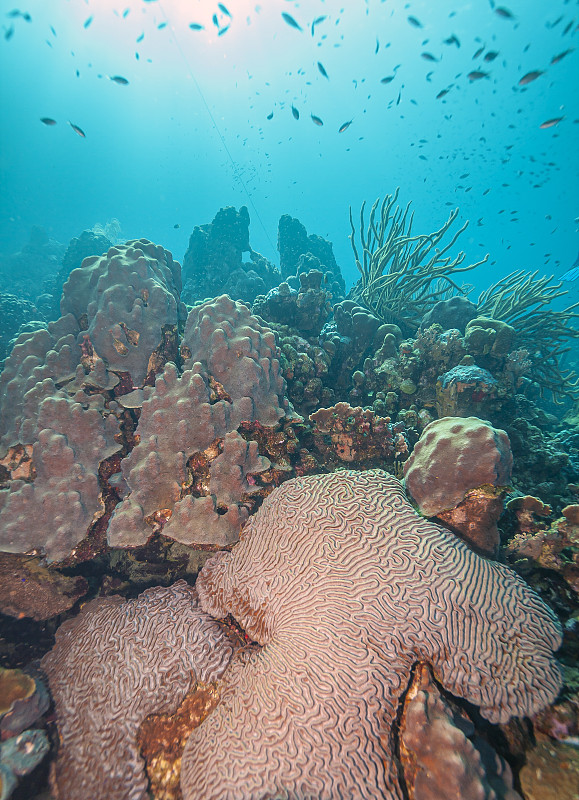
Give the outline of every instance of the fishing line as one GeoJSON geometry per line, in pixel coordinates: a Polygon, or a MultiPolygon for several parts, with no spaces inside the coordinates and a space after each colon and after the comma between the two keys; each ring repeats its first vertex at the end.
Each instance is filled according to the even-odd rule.
{"type": "Polygon", "coordinates": [[[225,151],[232,165],[235,177],[240,183],[248,199],[250,205],[257,218],[272,249],[272,253],[276,253],[276,249],[263,222],[247,186],[241,175],[240,168],[233,157],[222,132],[206,100],[202,90],[197,80],[181,46],[178,39],[173,25],[162,4],[159,1],[158,5],[169,26],[175,45],[198,92],[225,151]]]}

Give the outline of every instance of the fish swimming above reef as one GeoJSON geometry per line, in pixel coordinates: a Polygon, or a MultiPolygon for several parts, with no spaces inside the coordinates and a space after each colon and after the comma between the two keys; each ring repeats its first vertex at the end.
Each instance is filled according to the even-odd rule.
{"type": "Polygon", "coordinates": [[[114,76],[109,76],[109,80],[117,84],[122,85],[128,85],[129,81],[125,78],[121,76],[116,75],[114,76]]]}
{"type": "Polygon", "coordinates": [[[577,257],[571,268],[564,273],[564,274],[560,276],[559,280],[566,281],[573,281],[579,279],[579,252],[577,257]]]}
{"type": "Polygon", "coordinates": [[[69,121],[68,123],[76,134],[85,139],[86,135],[84,131],[78,126],[69,121]]]}

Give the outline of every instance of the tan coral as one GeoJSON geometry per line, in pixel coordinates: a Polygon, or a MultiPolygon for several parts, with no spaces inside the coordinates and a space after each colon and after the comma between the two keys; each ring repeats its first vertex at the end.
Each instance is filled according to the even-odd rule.
{"type": "Polygon", "coordinates": [[[486,485],[501,487],[508,485],[511,475],[513,459],[508,437],[505,432],[476,417],[443,417],[426,426],[409,459],[405,462],[404,471],[406,489],[417,504],[420,511],[427,516],[433,516],[444,510],[453,508],[464,499],[468,491],[486,485]]]}

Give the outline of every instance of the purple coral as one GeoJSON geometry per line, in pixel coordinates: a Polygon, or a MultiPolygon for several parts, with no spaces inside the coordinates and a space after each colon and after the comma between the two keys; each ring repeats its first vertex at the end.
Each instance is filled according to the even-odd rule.
{"type": "Polygon", "coordinates": [[[560,644],[561,632],[553,614],[522,580],[504,566],[481,559],[448,532],[418,517],[406,500],[400,482],[378,470],[361,473],[347,471],[290,480],[271,493],[243,531],[241,543],[230,553],[221,552],[206,563],[197,582],[202,608],[219,618],[231,613],[262,648],[234,660],[224,676],[220,705],[189,738],[182,760],[182,789],[185,800],[232,797],[303,796],[320,798],[397,798],[401,796],[391,738],[399,698],[407,687],[412,665],[420,659],[432,664],[436,677],[452,692],[480,706],[482,715],[494,722],[535,712],[555,697],[562,679],[552,653],[560,644]]]}
{"type": "Polygon", "coordinates": [[[148,796],[144,765],[136,743],[137,730],[144,719],[153,712],[173,713],[196,681],[205,683],[218,680],[235,650],[234,638],[199,608],[196,592],[182,580],[168,588],[157,587],[143,592],[138,598],[126,601],[117,596],[94,600],[83,608],[80,615],[64,623],[57,632],[55,648],[42,659],[56,707],[60,738],[60,747],[54,775],[59,797],[80,800],[145,800],[148,796]]]}

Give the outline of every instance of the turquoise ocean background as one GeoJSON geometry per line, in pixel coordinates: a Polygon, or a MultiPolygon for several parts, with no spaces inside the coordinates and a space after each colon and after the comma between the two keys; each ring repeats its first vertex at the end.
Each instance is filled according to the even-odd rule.
{"type": "MultiPolygon", "coordinates": [[[[559,276],[574,263],[579,246],[579,126],[579,4],[576,0],[487,2],[368,0],[228,0],[224,5],[208,0],[29,0],[22,6],[3,0],[0,4],[0,183],[0,254],[12,253],[27,242],[32,225],[44,226],[50,235],[64,244],[83,230],[117,217],[123,239],[143,236],[165,246],[181,261],[194,226],[210,222],[220,207],[247,205],[251,214],[251,245],[276,264],[277,221],[284,212],[299,218],[309,231],[330,239],[348,285],[358,277],[349,241],[349,206],[357,217],[362,201],[370,203],[400,186],[400,204],[413,203],[416,233],[439,228],[455,206],[471,224],[458,242],[471,264],[489,252],[489,262],[466,277],[478,290],[517,268],[559,276]],[[519,79],[535,69],[543,74],[523,86],[519,79]],[[559,124],[541,129],[543,122],[559,118],[559,124]],[[87,136],[81,138],[67,122],[79,126],[87,136]],[[56,120],[55,126],[41,123],[43,116],[56,120]],[[118,75],[129,82],[124,85],[109,79],[118,75]],[[290,15],[300,30],[281,15],[290,15]]],[[[569,301],[578,299],[577,284],[569,283],[569,301]]]]}

